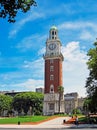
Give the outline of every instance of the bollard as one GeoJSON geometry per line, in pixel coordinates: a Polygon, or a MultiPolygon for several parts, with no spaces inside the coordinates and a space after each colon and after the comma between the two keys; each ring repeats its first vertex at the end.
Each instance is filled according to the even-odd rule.
{"type": "Polygon", "coordinates": [[[18,121],[18,125],[20,125],[20,121],[18,121]]]}
{"type": "Polygon", "coordinates": [[[67,122],[65,121],[67,120],[63,120],[63,123],[67,122]]]}

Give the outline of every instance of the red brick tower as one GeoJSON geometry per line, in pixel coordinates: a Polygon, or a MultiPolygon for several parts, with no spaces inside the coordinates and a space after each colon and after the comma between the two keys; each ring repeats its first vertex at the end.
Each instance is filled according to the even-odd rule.
{"type": "MultiPolygon", "coordinates": [[[[43,111],[44,115],[55,114],[53,113],[58,113],[58,106],[59,108],[58,104],[59,98],[58,99],[59,95],[58,88],[60,86],[62,86],[62,65],[63,59],[64,59],[62,54],[61,51],[61,46],[62,46],[60,41],[58,37],[58,29],[54,26],[53,25],[50,29],[49,33],[49,37],[46,42],[46,52],[44,56],[45,64],[45,86],[44,90],[45,88],[44,95],[45,93],[44,98],[44,104],[43,111]]],[[[60,108],[61,112],[64,112],[64,98],[62,98],[61,104],[60,108]]]]}

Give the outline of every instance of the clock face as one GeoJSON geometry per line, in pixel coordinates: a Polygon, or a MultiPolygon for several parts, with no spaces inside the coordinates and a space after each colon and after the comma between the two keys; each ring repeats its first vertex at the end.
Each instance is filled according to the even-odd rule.
{"type": "Polygon", "coordinates": [[[56,44],[55,43],[51,43],[49,46],[50,51],[51,50],[54,50],[56,48],[56,44]]]}

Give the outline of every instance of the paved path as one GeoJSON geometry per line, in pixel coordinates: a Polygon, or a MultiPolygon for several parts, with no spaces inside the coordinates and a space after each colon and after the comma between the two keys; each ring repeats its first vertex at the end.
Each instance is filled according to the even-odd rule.
{"type": "Polygon", "coordinates": [[[64,118],[65,120],[69,120],[71,118],[69,117],[60,117],[53,119],[39,124],[35,125],[0,125],[0,128],[78,128],[76,127],[81,128],[97,128],[97,125],[92,125],[86,124],[77,126],[73,124],[72,125],[68,124],[70,125],[65,124],[64,126],[63,122],[64,118]]]}
{"type": "Polygon", "coordinates": [[[34,127],[45,128],[64,128],[63,121],[63,120],[67,120],[66,121],[70,119],[70,117],[58,117],[58,118],[45,122],[42,123],[37,126],[34,127]]]}
{"type": "Polygon", "coordinates": [[[64,118],[65,120],[69,120],[71,118],[69,117],[60,117],[53,119],[39,124],[35,125],[0,125],[0,128],[64,128],[63,122],[64,118]]]}

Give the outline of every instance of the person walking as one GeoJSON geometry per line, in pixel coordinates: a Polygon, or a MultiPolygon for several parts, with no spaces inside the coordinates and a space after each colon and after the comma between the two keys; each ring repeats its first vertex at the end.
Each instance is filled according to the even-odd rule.
{"type": "Polygon", "coordinates": [[[75,123],[78,127],[79,124],[77,115],[75,119],[75,123]]]}

